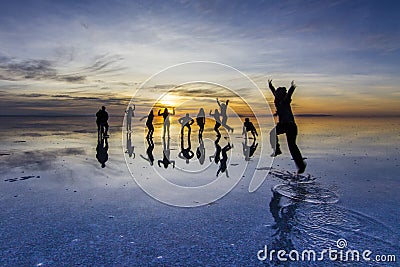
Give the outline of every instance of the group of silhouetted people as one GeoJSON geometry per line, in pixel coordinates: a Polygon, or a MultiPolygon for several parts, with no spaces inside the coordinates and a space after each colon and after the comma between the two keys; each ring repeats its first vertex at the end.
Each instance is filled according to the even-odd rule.
{"type": "MultiPolygon", "coordinates": [[[[272,84],[272,80],[268,80],[268,85],[274,96],[274,102],[278,118],[278,122],[274,128],[270,131],[270,142],[273,149],[272,158],[282,154],[278,138],[278,135],[285,134],[290,152],[298,169],[298,174],[305,172],[306,164],[296,143],[296,140],[298,132],[293,113],[291,109],[291,98],[296,86],[293,80],[288,92],[285,87],[275,88],[272,84]]],[[[202,165],[204,163],[205,153],[204,144],[202,138],[206,122],[206,117],[204,109],[200,108],[195,121],[188,113],[177,121],[181,124],[181,150],[178,156],[186,161],[186,163],[196,155],[202,165]],[[199,128],[198,136],[199,138],[199,146],[194,153],[191,149],[191,126],[196,122],[199,128]],[[184,141],[185,129],[187,130],[187,145],[184,141]]],[[[227,160],[227,151],[234,147],[229,143],[223,149],[219,144],[221,134],[219,129],[222,125],[229,132],[233,133],[234,129],[227,124],[228,118],[227,111],[229,100],[222,102],[216,99],[219,109],[214,109],[214,113],[210,110],[209,115],[214,118],[215,124],[213,128],[217,135],[215,142],[216,153],[209,159],[220,165],[217,175],[221,172],[225,172],[228,177],[226,162],[227,160]]],[[[97,153],[96,157],[104,168],[109,154],[105,155],[108,149],[108,114],[103,106],[96,114],[96,120],[98,131],[98,140],[97,153]]],[[[158,111],[158,116],[163,116],[163,159],[158,161],[159,166],[163,165],[166,169],[171,164],[175,167],[175,162],[170,159],[169,138],[170,140],[170,116],[175,114],[175,108],[170,112],[167,107],[158,111]]],[[[256,128],[249,118],[245,118],[243,125],[243,135],[245,135],[245,141],[243,144],[243,153],[247,161],[254,153],[258,145],[256,142],[258,135],[256,128]],[[252,134],[253,142],[249,147],[247,143],[247,135],[248,131],[252,134]]],[[[154,144],[152,140],[154,131],[153,121],[155,116],[152,109],[149,114],[141,118],[140,121],[146,119],[146,126],[148,130],[146,137],[148,145],[147,152],[147,157],[141,156],[144,159],[148,161],[153,165],[154,159],[152,152],[154,148],[154,144]]],[[[134,116],[135,104],[126,111],[127,117],[127,141],[131,140],[131,120],[134,116]]],[[[134,156],[132,144],[127,147],[127,152],[130,157],[134,156]]]]}

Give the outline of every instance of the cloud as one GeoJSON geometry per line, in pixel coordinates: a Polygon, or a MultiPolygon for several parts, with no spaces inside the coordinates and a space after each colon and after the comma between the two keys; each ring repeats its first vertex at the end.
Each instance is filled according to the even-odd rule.
{"type": "Polygon", "coordinates": [[[13,81],[30,80],[52,80],[70,82],[83,82],[86,78],[85,76],[76,74],[69,75],[65,75],[59,74],[55,66],[54,62],[48,60],[40,59],[34,59],[18,60],[4,57],[0,59],[0,79],[3,80],[13,81]]]}
{"type": "Polygon", "coordinates": [[[4,56],[0,57],[0,80],[12,81],[35,80],[39,81],[48,80],[59,81],[69,83],[83,83],[87,81],[87,78],[95,75],[111,73],[122,70],[125,68],[114,65],[124,59],[120,56],[116,55],[102,55],[95,57],[94,61],[83,67],[75,71],[72,71],[68,74],[61,73],[56,61],[54,61],[43,59],[26,59],[22,60],[4,56]]]}

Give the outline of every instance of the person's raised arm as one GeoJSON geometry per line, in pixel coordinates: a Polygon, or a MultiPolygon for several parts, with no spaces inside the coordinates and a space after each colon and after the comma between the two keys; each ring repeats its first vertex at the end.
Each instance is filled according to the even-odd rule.
{"type": "Polygon", "coordinates": [[[161,109],[159,109],[158,114],[158,116],[162,116],[164,114],[159,113],[161,112],[161,109]]]}
{"type": "Polygon", "coordinates": [[[272,84],[272,79],[269,79],[268,82],[269,87],[272,93],[275,95],[275,91],[276,91],[274,86],[272,84]]]}
{"type": "Polygon", "coordinates": [[[296,87],[295,83],[293,80],[291,83],[291,86],[288,91],[286,98],[290,99],[291,98],[294,91],[296,87]]]}
{"type": "Polygon", "coordinates": [[[216,114],[212,114],[212,110],[211,109],[209,115],[212,116],[216,114]]]}
{"type": "Polygon", "coordinates": [[[149,116],[147,116],[147,115],[143,117],[139,120],[142,121],[149,116]]]}
{"type": "Polygon", "coordinates": [[[218,106],[222,107],[221,106],[221,105],[218,98],[216,98],[216,99],[218,106]]]}
{"type": "Polygon", "coordinates": [[[183,123],[183,119],[185,118],[179,118],[178,120],[179,124],[182,124],[183,123]]]}

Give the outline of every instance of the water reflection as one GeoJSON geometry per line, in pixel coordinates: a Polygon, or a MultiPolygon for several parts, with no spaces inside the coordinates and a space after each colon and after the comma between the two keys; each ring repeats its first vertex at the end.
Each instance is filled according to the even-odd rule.
{"type": "Polygon", "coordinates": [[[102,134],[100,138],[98,138],[98,141],[96,149],[96,158],[101,165],[102,168],[106,167],[105,166],[105,164],[108,160],[108,151],[109,147],[108,143],[108,139],[107,137],[103,137],[103,135],[102,134]]]}
{"type": "Polygon", "coordinates": [[[249,147],[248,143],[248,139],[246,137],[242,143],[243,151],[243,153],[245,161],[250,161],[251,158],[254,154],[257,149],[258,145],[258,142],[256,142],[256,139],[253,139],[253,141],[251,145],[249,147]]]}
{"type": "Polygon", "coordinates": [[[175,162],[174,160],[170,160],[170,138],[167,138],[166,140],[165,136],[162,138],[163,142],[163,158],[162,160],[158,160],[158,166],[161,167],[161,164],[167,169],[171,163],[173,166],[174,169],[175,167],[175,162]]]}
{"type": "Polygon", "coordinates": [[[199,134],[199,145],[196,150],[196,154],[197,158],[198,159],[200,164],[203,165],[205,161],[205,155],[206,153],[204,143],[202,136],[202,135],[199,134]]]}
{"type": "Polygon", "coordinates": [[[154,151],[154,143],[152,138],[148,137],[146,138],[147,142],[147,147],[146,151],[147,157],[145,157],[142,155],[140,155],[141,157],[142,158],[150,163],[151,166],[153,166],[154,162],[153,149],[154,151]]]}
{"type": "Polygon", "coordinates": [[[126,149],[127,147],[126,154],[127,152],[130,158],[135,158],[134,147],[132,144],[132,134],[133,133],[129,132],[127,134],[127,138],[126,149]]]}

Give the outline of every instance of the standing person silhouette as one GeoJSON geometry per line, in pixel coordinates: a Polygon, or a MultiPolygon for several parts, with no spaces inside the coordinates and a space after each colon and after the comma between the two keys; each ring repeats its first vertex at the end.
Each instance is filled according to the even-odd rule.
{"type": "Polygon", "coordinates": [[[141,121],[146,118],[147,118],[146,122],[146,126],[148,129],[148,133],[146,137],[147,138],[153,138],[154,129],[153,122],[154,117],[153,110],[150,110],[150,111],[148,115],[149,116],[145,116],[140,119],[140,121],[141,121]]]}
{"type": "Polygon", "coordinates": [[[285,133],[286,135],[289,150],[295,162],[298,169],[298,174],[304,173],[306,166],[306,164],[302,157],[301,153],[296,143],[296,139],[298,131],[291,108],[292,95],[296,87],[294,81],[292,81],[291,86],[287,92],[285,87],[280,87],[276,89],[272,84],[272,80],[268,80],[269,87],[275,98],[274,102],[276,108],[279,121],[277,125],[271,130],[270,135],[270,142],[272,147],[274,151],[272,155],[270,155],[274,157],[282,154],[279,143],[278,135],[285,133]]]}
{"type": "Polygon", "coordinates": [[[221,135],[219,129],[220,125],[221,126],[220,114],[218,110],[219,109],[215,109],[214,114],[212,114],[212,110],[211,109],[209,115],[213,117],[215,121],[214,131],[217,133],[217,137],[220,137],[221,135]]]}
{"type": "Polygon", "coordinates": [[[181,125],[181,135],[183,139],[184,133],[184,128],[187,127],[188,129],[188,137],[190,140],[191,130],[191,126],[194,122],[194,120],[190,117],[188,113],[186,113],[186,115],[178,120],[178,121],[181,125]]]}
{"type": "Polygon", "coordinates": [[[124,112],[128,115],[126,117],[127,131],[131,131],[132,116],[133,118],[134,116],[135,105],[133,105],[133,108],[130,106],[127,111],[124,112]]]}
{"type": "Polygon", "coordinates": [[[228,120],[227,112],[227,108],[229,101],[227,99],[225,103],[222,102],[222,104],[217,97],[216,99],[218,106],[219,104],[220,109],[220,113],[222,117],[221,123],[223,127],[227,129],[227,130],[232,132],[233,134],[233,128],[227,125],[227,118],[228,120]]]}
{"type": "Polygon", "coordinates": [[[203,130],[204,132],[205,120],[205,113],[203,108],[200,108],[200,109],[196,118],[197,125],[199,126],[199,138],[202,138],[203,130]]]}
{"type": "Polygon", "coordinates": [[[108,119],[109,117],[107,112],[105,106],[102,106],[100,110],[96,113],[96,122],[98,129],[98,137],[101,138],[103,137],[101,135],[102,131],[103,126],[104,128],[104,137],[108,137],[108,130],[109,126],[108,123],[108,119]]]}
{"type": "Polygon", "coordinates": [[[163,129],[163,137],[165,137],[167,131],[168,135],[167,133],[168,138],[170,138],[170,115],[175,115],[175,109],[173,106],[173,112],[171,113],[169,113],[168,108],[165,108],[162,114],[161,112],[161,108],[158,112],[158,116],[163,116],[164,120],[163,129]]]}

